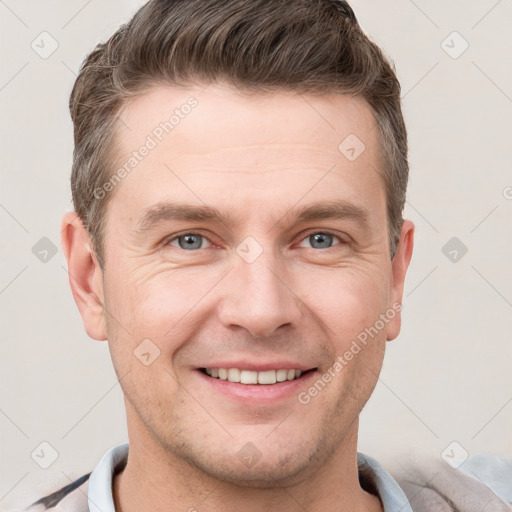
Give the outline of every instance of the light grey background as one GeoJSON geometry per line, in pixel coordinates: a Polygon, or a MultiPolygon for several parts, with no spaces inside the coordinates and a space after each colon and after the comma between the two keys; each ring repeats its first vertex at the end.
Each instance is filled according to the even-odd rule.
{"type": "MultiPolygon", "coordinates": [[[[402,331],[399,338],[389,344],[380,383],[362,415],[359,448],[391,468],[407,454],[454,455],[488,453],[512,457],[512,271],[512,143],[511,1],[353,0],[353,6],[364,29],[393,58],[403,87],[403,105],[409,132],[411,172],[406,217],[416,222],[415,250],[406,283],[402,331]],[[465,255],[455,246],[442,249],[454,236],[469,249],[465,255]]],[[[112,368],[106,344],[88,339],[68,286],[65,260],[60,245],[60,218],[71,208],[69,182],[72,151],[72,128],[67,109],[68,98],[79,64],[96,43],[105,39],[143,3],[117,0],[28,1],[0,0],[1,68],[0,82],[1,144],[0,222],[2,231],[0,289],[2,339],[0,415],[0,510],[9,510],[24,505],[92,470],[107,449],[127,440],[122,394],[112,368]],[[33,246],[46,236],[59,250],[44,263],[33,252],[33,246]],[[48,442],[59,456],[47,470],[38,466],[51,462],[52,450],[41,442],[48,442]],[[55,43],[59,45],[52,55],[46,55],[55,43]]],[[[41,241],[35,252],[43,259],[48,248],[41,241]]]]}

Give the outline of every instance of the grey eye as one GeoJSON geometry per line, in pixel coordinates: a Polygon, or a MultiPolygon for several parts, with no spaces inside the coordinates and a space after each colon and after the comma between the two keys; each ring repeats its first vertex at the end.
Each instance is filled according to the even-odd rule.
{"type": "Polygon", "coordinates": [[[198,249],[202,248],[203,242],[203,236],[198,234],[186,234],[178,237],[172,242],[177,241],[181,249],[188,250],[198,249]]]}
{"type": "Polygon", "coordinates": [[[332,234],[324,233],[316,233],[307,237],[312,247],[320,249],[328,248],[332,246],[334,236],[332,234]]]}

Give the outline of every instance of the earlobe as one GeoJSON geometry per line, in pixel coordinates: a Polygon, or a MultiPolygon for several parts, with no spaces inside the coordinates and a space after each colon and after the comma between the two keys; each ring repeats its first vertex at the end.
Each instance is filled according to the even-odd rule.
{"type": "Polygon", "coordinates": [[[396,338],[400,332],[401,322],[401,314],[404,285],[407,270],[412,256],[414,237],[414,224],[409,220],[404,220],[402,227],[397,249],[391,264],[392,270],[392,278],[390,294],[390,298],[388,306],[390,312],[393,311],[393,316],[387,325],[386,332],[386,339],[390,341],[396,338]]]}
{"type": "Polygon", "coordinates": [[[107,339],[106,327],[103,304],[104,298],[102,271],[93,250],[89,235],[81,220],[75,212],[69,212],[64,215],[61,226],[61,241],[68,266],[69,281],[74,299],[79,309],[86,332],[91,338],[102,341],[107,339]]]}

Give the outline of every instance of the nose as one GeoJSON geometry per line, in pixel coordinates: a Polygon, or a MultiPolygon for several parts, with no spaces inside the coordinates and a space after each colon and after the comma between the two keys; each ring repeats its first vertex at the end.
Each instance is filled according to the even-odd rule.
{"type": "Polygon", "coordinates": [[[301,315],[301,300],[294,290],[288,273],[270,251],[264,251],[255,262],[249,263],[241,259],[237,259],[235,267],[229,274],[228,281],[224,283],[224,293],[219,306],[218,312],[221,323],[227,328],[242,327],[246,329],[255,337],[267,337],[276,333],[278,329],[297,325],[301,315]]]}

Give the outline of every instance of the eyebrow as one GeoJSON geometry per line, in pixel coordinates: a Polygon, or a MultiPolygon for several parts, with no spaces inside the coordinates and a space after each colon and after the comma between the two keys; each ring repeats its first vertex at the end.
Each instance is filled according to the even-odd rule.
{"type": "Polygon", "coordinates": [[[175,220],[178,221],[201,221],[223,223],[230,221],[230,216],[222,213],[216,207],[184,204],[169,202],[160,202],[146,209],[143,215],[137,225],[137,231],[147,231],[153,229],[162,222],[175,220]]]}
{"type": "MultiPolygon", "coordinates": [[[[191,205],[165,201],[147,208],[137,224],[136,231],[143,232],[155,229],[161,222],[174,221],[207,222],[211,223],[232,224],[235,219],[231,214],[224,213],[214,207],[205,205],[191,205]]],[[[285,218],[293,220],[297,223],[318,220],[332,220],[350,219],[356,221],[366,228],[369,226],[369,219],[370,215],[367,209],[344,200],[334,200],[306,205],[289,211],[273,225],[281,224],[285,218]]]]}

